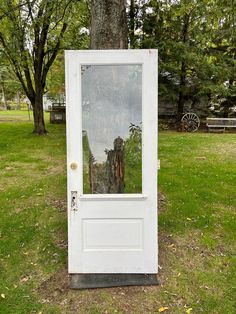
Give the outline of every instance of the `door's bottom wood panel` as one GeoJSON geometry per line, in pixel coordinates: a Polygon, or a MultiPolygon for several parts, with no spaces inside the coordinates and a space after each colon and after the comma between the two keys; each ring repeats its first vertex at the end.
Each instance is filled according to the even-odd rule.
{"type": "Polygon", "coordinates": [[[82,219],[82,228],[83,250],[84,252],[109,251],[139,251],[143,250],[143,218],[137,219],[128,218],[116,219],[101,219],[82,219]]]}

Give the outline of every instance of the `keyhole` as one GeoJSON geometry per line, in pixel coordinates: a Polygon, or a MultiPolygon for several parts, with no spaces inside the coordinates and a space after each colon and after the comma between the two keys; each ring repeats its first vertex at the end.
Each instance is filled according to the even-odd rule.
{"type": "Polygon", "coordinates": [[[77,192],[76,191],[72,191],[71,194],[71,209],[75,211],[77,210],[77,192]]]}

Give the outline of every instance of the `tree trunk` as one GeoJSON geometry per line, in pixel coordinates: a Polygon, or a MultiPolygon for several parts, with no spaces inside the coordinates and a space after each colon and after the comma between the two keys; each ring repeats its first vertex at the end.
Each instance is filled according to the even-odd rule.
{"type": "MultiPolygon", "coordinates": [[[[230,111],[230,107],[233,107],[235,102],[233,101],[232,100],[232,96],[227,96],[225,101],[222,103],[223,111],[223,116],[224,118],[228,118],[230,111]]],[[[232,73],[231,77],[229,79],[229,84],[228,89],[231,93],[232,92],[234,85],[234,78],[233,74],[235,73],[232,73]]]]}
{"type": "Polygon", "coordinates": [[[20,92],[18,91],[16,95],[16,102],[17,100],[16,108],[17,110],[21,110],[20,96],[20,92]]]}
{"type": "Polygon", "coordinates": [[[229,110],[228,103],[226,100],[227,105],[224,106],[223,111],[223,118],[228,118],[229,114],[229,110]]]}
{"type": "Polygon", "coordinates": [[[4,109],[7,110],[8,108],[7,102],[5,94],[5,90],[4,85],[5,84],[1,83],[2,95],[2,100],[4,105],[4,109]]]}
{"type": "Polygon", "coordinates": [[[130,2],[129,19],[129,25],[130,33],[129,31],[130,44],[130,48],[135,48],[135,5],[134,0],[131,0],[130,2]]]}
{"type": "Polygon", "coordinates": [[[184,107],[185,99],[184,99],[186,84],[186,65],[184,61],[182,61],[181,66],[180,78],[179,93],[178,103],[177,112],[177,119],[179,123],[181,120],[184,109],[184,107]]]}
{"type": "Polygon", "coordinates": [[[35,101],[36,102],[32,103],[33,110],[34,124],[34,128],[33,133],[40,135],[47,134],[47,131],[45,127],[44,117],[43,104],[43,95],[42,93],[38,94],[40,95],[36,94],[35,101]]]}
{"type": "MultiPolygon", "coordinates": [[[[91,22],[90,43],[91,49],[128,49],[128,30],[127,26],[125,0],[92,0],[91,5],[91,22]]],[[[93,158],[90,158],[89,168],[91,193],[124,193],[124,157],[123,140],[117,137],[114,141],[114,149],[109,150],[107,153],[107,159],[105,164],[94,163],[93,158]]]]}
{"type": "MultiPolygon", "coordinates": [[[[177,121],[180,127],[181,118],[184,110],[185,97],[186,91],[185,92],[186,86],[186,79],[187,65],[185,60],[183,59],[181,63],[180,75],[179,94],[178,104],[177,111],[177,121]]],[[[188,39],[188,34],[189,28],[190,18],[189,14],[186,14],[183,19],[183,25],[181,37],[182,37],[182,41],[185,45],[187,43],[188,39]]]]}
{"type": "Polygon", "coordinates": [[[90,45],[91,49],[127,49],[128,47],[127,25],[126,16],[125,0],[92,0],[91,7],[91,26],[90,45]]]}
{"type": "Polygon", "coordinates": [[[124,193],[125,184],[124,181],[125,172],[124,153],[124,142],[122,138],[121,137],[117,137],[114,141],[114,149],[109,150],[107,153],[107,159],[106,163],[108,180],[108,193],[124,193]]]}

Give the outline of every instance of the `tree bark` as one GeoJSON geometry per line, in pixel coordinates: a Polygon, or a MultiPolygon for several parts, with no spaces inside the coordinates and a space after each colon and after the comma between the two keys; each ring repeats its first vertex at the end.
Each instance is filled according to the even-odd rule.
{"type": "Polygon", "coordinates": [[[128,49],[128,42],[126,14],[125,0],[92,0],[91,5],[91,24],[90,41],[90,45],[91,49],[128,49]]]}
{"type": "MultiPolygon", "coordinates": [[[[91,49],[128,49],[128,31],[126,13],[125,0],[92,0],[91,5],[91,20],[90,43],[91,49]]],[[[114,149],[109,150],[107,153],[107,159],[105,164],[94,163],[93,158],[90,158],[89,165],[90,181],[91,193],[124,193],[124,157],[123,140],[119,137],[114,140],[114,149]]]]}
{"type": "Polygon", "coordinates": [[[186,84],[186,66],[185,61],[182,61],[181,64],[180,79],[179,92],[178,105],[177,118],[179,122],[181,120],[184,109],[184,107],[185,99],[184,99],[186,84]]]}
{"type": "Polygon", "coordinates": [[[129,27],[130,31],[129,35],[130,39],[130,46],[131,48],[135,48],[135,5],[134,0],[130,0],[130,4],[129,17],[129,27]]]}
{"type": "Polygon", "coordinates": [[[18,91],[16,95],[17,104],[16,107],[17,110],[21,110],[20,96],[20,92],[18,91]]]}
{"type": "MultiPolygon", "coordinates": [[[[184,109],[185,98],[186,90],[185,92],[186,86],[186,81],[187,65],[185,60],[183,59],[181,63],[180,75],[179,94],[177,112],[177,119],[180,124],[181,119],[184,109]]],[[[184,16],[183,22],[182,35],[181,33],[182,41],[185,45],[186,44],[188,40],[188,35],[190,19],[189,13],[184,16]]]]}
{"type": "Polygon", "coordinates": [[[5,90],[4,85],[5,84],[1,83],[2,94],[2,98],[4,106],[4,109],[7,110],[8,108],[7,102],[5,94],[5,90]]]}
{"type": "Polygon", "coordinates": [[[43,106],[43,94],[42,92],[38,94],[36,94],[35,101],[33,102],[31,101],[32,106],[33,108],[34,124],[34,128],[33,133],[40,135],[43,135],[48,133],[45,127],[44,117],[43,106]]]}
{"type": "Polygon", "coordinates": [[[108,193],[124,193],[125,184],[124,181],[125,172],[124,153],[124,143],[123,138],[119,137],[114,140],[114,149],[107,151],[107,159],[106,164],[107,168],[108,184],[108,193]]]}

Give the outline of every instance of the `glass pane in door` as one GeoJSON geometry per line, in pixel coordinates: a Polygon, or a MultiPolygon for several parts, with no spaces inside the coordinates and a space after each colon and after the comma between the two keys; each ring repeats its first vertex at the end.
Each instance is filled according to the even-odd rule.
{"type": "Polygon", "coordinates": [[[82,112],[83,166],[83,194],[133,193],[142,193],[142,65],[138,64],[130,64],[128,65],[82,65],[81,70],[82,92],[82,112]]]}

